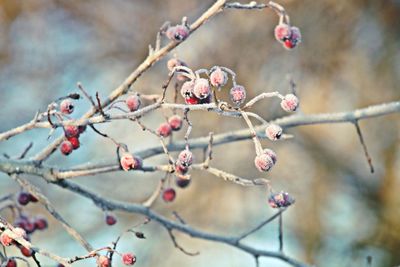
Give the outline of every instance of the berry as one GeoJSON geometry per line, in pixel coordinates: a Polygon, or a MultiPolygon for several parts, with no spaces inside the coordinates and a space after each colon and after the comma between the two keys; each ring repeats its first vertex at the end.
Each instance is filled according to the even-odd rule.
{"type": "Polygon", "coordinates": [[[5,267],[16,267],[17,265],[16,261],[13,259],[8,259],[7,264],[6,263],[5,267]]]}
{"type": "Polygon", "coordinates": [[[76,137],[71,137],[67,139],[71,144],[74,150],[78,149],[80,146],[80,142],[78,138],[76,137]]]}
{"type": "Polygon", "coordinates": [[[20,192],[18,195],[18,202],[20,205],[24,205],[24,206],[28,204],[30,201],[31,200],[30,195],[28,192],[20,192]]]}
{"type": "Polygon", "coordinates": [[[27,219],[23,228],[22,228],[25,232],[29,234],[33,233],[36,229],[36,227],[35,223],[28,219],[27,219]]]}
{"type": "Polygon", "coordinates": [[[255,165],[260,172],[264,172],[268,171],[273,167],[277,160],[275,152],[269,149],[264,149],[262,154],[256,156],[255,161],[254,159],[255,165]]]}
{"type": "Polygon", "coordinates": [[[301,41],[301,33],[299,29],[300,28],[295,27],[291,27],[291,35],[287,40],[286,38],[283,42],[284,47],[290,50],[297,46],[301,41]]]}
{"type": "Polygon", "coordinates": [[[107,225],[111,226],[112,225],[116,224],[117,220],[116,217],[110,214],[107,214],[105,220],[107,225]]]}
{"type": "MultiPolygon", "coordinates": [[[[173,71],[174,68],[180,66],[186,66],[188,65],[184,62],[176,58],[173,58],[169,60],[168,59],[167,66],[169,70],[169,71],[173,71]]],[[[181,74],[177,74],[176,77],[178,81],[183,81],[187,80],[187,77],[181,74]]]]}
{"type": "Polygon", "coordinates": [[[187,173],[188,171],[188,166],[183,166],[179,160],[177,160],[175,164],[175,171],[179,174],[183,174],[183,175],[187,173]]]}
{"type": "Polygon", "coordinates": [[[295,203],[295,199],[288,194],[287,192],[281,191],[282,192],[270,194],[271,195],[268,200],[269,205],[273,208],[276,208],[287,207],[295,203]]]}
{"type": "Polygon", "coordinates": [[[190,176],[184,176],[180,175],[176,177],[176,185],[181,188],[185,188],[189,185],[191,181],[190,176]]]}
{"type": "Polygon", "coordinates": [[[277,160],[277,156],[275,152],[273,150],[266,148],[263,150],[264,155],[265,154],[266,154],[271,157],[271,158],[273,162],[273,164],[276,164],[277,160]]]}
{"type": "Polygon", "coordinates": [[[184,150],[179,153],[178,158],[178,163],[183,166],[185,167],[189,167],[193,162],[193,155],[191,151],[187,149],[184,150]]]}
{"type": "Polygon", "coordinates": [[[74,110],[74,106],[71,100],[67,99],[63,100],[60,104],[60,111],[65,114],[71,114],[74,110]]]}
{"type": "Polygon", "coordinates": [[[22,246],[20,249],[21,253],[26,257],[31,257],[33,253],[33,250],[30,249],[22,246]]]}
{"type": "Polygon", "coordinates": [[[165,202],[171,202],[175,199],[176,195],[176,191],[172,188],[168,188],[163,191],[162,197],[165,202]]]}
{"type": "Polygon", "coordinates": [[[169,27],[166,32],[166,37],[173,41],[180,42],[184,40],[188,37],[190,33],[190,29],[187,26],[183,25],[178,25],[170,27],[169,27]]]}
{"type": "Polygon", "coordinates": [[[288,94],[286,95],[285,95],[283,99],[282,99],[280,104],[283,110],[284,110],[287,112],[295,112],[299,105],[299,101],[297,97],[293,94],[288,94]]]}
{"type": "Polygon", "coordinates": [[[241,105],[245,100],[246,98],[246,91],[244,87],[239,85],[235,85],[237,86],[232,87],[230,91],[230,97],[233,103],[237,106],[241,105]]]}
{"type": "Polygon", "coordinates": [[[284,23],[280,23],[275,27],[274,32],[275,37],[278,41],[282,42],[290,38],[291,34],[291,31],[290,26],[284,23]]]}
{"type": "Polygon", "coordinates": [[[67,141],[63,141],[60,146],[60,150],[63,155],[69,155],[73,150],[73,146],[70,141],[66,140],[67,141]]]}
{"type": "Polygon", "coordinates": [[[79,128],[77,126],[67,125],[69,126],[65,126],[64,129],[65,137],[69,138],[72,137],[79,137],[79,128]]]}
{"type": "Polygon", "coordinates": [[[100,255],[97,260],[97,263],[98,267],[108,267],[110,266],[110,262],[109,258],[103,255],[100,255]]]}
{"type": "Polygon", "coordinates": [[[43,230],[47,228],[48,227],[48,223],[46,219],[46,218],[41,217],[34,219],[34,224],[36,228],[36,229],[41,230],[43,230]]]}
{"type": "Polygon", "coordinates": [[[171,133],[172,131],[171,127],[169,123],[165,122],[165,123],[160,124],[159,128],[158,126],[157,132],[160,136],[164,137],[168,137],[171,133]]]}
{"type": "Polygon", "coordinates": [[[270,124],[266,127],[265,131],[265,135],[266,133],[267,138],[273,141],[280,139],[282,135],[282,128],[278,125],[274,124],[270,124]]]}
{"type": "Polygon", "coordinates": [[[80,134],[81,134],[86,131],[86,125],[82,125],[78,126],[79,135],[80,134]]]}
{"type": "Polygon", "coordinates": [[[181,89],[181,94],[185,99],[191,97],[193,97],[193,93],[195,82],[192,80],[191,80],[183,83],[181,89]]]}
{"type": "Polygon", "coordinates": [[[131,112],[133,112],[139,109],[140,105],[141,105],[141,101],[138,95],[136,94],[128,96],[128,97],[125,101],[126,104],[128,108],[131,112]]]}
{"type": "Polygon", "coordinates": [[[3,246],[10,246],[12,244],[13,240],[6,232],[3,232],[0,236],[0,241],[3,246]]]}
{"type": "Polygon", "coordinates": [[[193,89],[193,93],[198,99],[202,99],[206,98],[210,95],[211,91],[208,79],[200,78],[195,80],[194,88],[193,89]]]}
{"type": "Polygon", "coordinates": [[[136,256],[131,253],[126,253],[122,255],[122,260],[125,265],[134,265],[136,261],[136,256]]]}
{"type": "Polygon", "coordinates": [[[178,131],[180,130],[182,126],[182,122],[183,122],[181,117],[178,115],[175,115],[171,116],[168,120],[168,122],[170,126],[173,131],[178,131]]]}
{"type": "Polygon", "coordinates": [[[217,67],[211,72],[210,77],[210,82],[212,86],[217,87],[222,87],[227,83],[228,79],[227,73],[220,68],[221,67],[217,67]]]}
{"type": "Polygon", "coordinates": [[[185,103],[191,105],[198,104],[200,103],[200,99],[196,98],[198,97],[193,96],[191,97],[189,97],[185,98],[185,103]]]}
{"type": "Polygon", "coordinates": [[[121,157],[120,160],[120,164],[123,169],[123,170],[128,171],[135,168],[137,163],[134,158],[132,154],[128,153],[124,153],[121,157]]]}

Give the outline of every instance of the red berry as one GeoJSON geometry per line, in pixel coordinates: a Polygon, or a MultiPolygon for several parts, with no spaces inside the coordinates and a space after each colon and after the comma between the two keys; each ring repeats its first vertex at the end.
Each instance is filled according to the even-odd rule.
{"type": "Polygon", "coordinates": [[[185,98],[186,105],[187,104],[191,105],[198,104],[200,103],[200,99],[196,98],[198,97],[193,96],[191,97],[189,97],[185,98]]]}
{"type": "Polygon", "coordinates": [[[232,88],[231,87],[230,93],[230,97],[233,103],[238,106],[242,104],[245,101],[246,97],[246,91],[244,87],[239,85],[237,85],[232,88]]]}
{"type": "Polygon", "coordinates": [[[184,150],[179,153],[178,158],[178,163],[183,166],[185,167],[189,167],[193,162],[193,155],[191,151],[187,149],[184,150]]]}
{"type": "Polygon", "coordinates": [[[161,124],[160,125],[157,130],[157,132],[160,136],[164,137],[168,137],[171,134],[172,130],[172,129],[168,122],[167,124],[166,122],[161,124]]]}
{"type": "Polygon", "coordinates": [[[7,263],[5,267],[16,267],[17,265],[16,261],[13,259],[8,259],[7,263]]]}
{"type": "Polygon", "coordinates": [[[217,87],[223,87],[227,82],[228,78],[227,73],[220,68],[221,67],[217,67],[211,72],[210,77],[210,82],[212,86],[217,87]]]}
{"type": "Polygon", "coordinates": [[[134,265],[136,261],[136,256],[131,253],[126,253],[122,255],[122,260],[125,265],[134,265]]]}
{"type": "Polygon", "coordinates": [[[105,220],[107,225],[111,225],[109,226],[116,224],[117,220],[116,217],[110,214],[107,214],[105,220]]]}
{"type": "Polygon", "coordinates": [[[141,105],[141,101],[138,95],[136,94],[128,96],[128,97],[125,101],[126,104],[128,108],[131,112],[133,112],[139,109],[140,105],[141,105]]]}
{"type": "Polygon", "coordinates": [[[195,82],[193,90],[193,94],[199,99],[203,99],[209,96],[211,92],[210,86],[208,80],[203,78],[198,78],[200,79],[196,79],[195,82]]]}
{"type": "Polygon", "coordinates": [[[168,122],[170,126],[173,131],[179,131],[181,129],[182,125],[183,122],[181,117],[178,115],[175,115],[171,116],[168,120],[168,122]]]}
{"type": "Polygon", "coordinates": [[[284,23],[280,23],[282,24],[277,25],[274,30],[275,38],[279,41],[281,42],[286,40],[290,38],[291,34],[291,31],[290,26],[284,23]]]}
{"type": "Polygon", "coordinates": [[[97,260],[97,263],[98,267],[108,267],[110,266],[110,262],[109,258],[103,255],[100,255],[97,260]]]}
{"type": "Polygon", "coordinates": [[[69,155],[73,150],[73,146],[70,141],[66,140],[67,141],[63,141],[60,146],[60,150],[63,155],[69,155]]]}
{"type": "Polygon", "coordinates": [[[78,149],[80,146],[80,142],[78,138],[76,137],[72,137],[68,138],[68,140],[71,144],[74,150],[78,149]]]}
{"type": "Polygon", "coordinates": [[[175,199],[176,195],[176,191],[172,188],[168,188],[163,191],[162,197],[165,202],[171,202],[175,199]]]}
{"type": "Polygon", "coordinates": [[[65,126],[64,129],[65,137],[69,138],[72,137],[79,137],[79,128],[77,126],[67,125],[69,126],[65,126]]]}
{"type": "Polygon", "coordinates": [[[35,223],[28,219],[28,221],[27,219],[23,229],[26,233],[30,234],[34,232],[36,230],[36,226],[35,223]]]}
{"type": "Polygon", "coordinates": [[[288,94],[286,95],[285,95],[283,99],[282,99],[280,104],[283,110],[284,110],[287,112],[295,112],[299,105],[299,101],[297,97],[293,94],[288,94]]]}
{"type": "Polygon", "coordinates": [[[48,223],[46,219],[42,217],[40,217],[35,219],[34,224],[36,228],[36,229],[41,230],[43,230],[47,228],[48,227],[48,223]]]}
{"type": "Polygon", "coordinates": [[[124,153],[121,157],[120,160],[120,164],[122,168],[126,171],[128,171],[131,169],[138,169],[142,167],[142,161],[141,159],[137,157],[135,158],[132,154],[128,153],[124,153]]]}
{"type": "Polygon", "coordinates": [[[33,252],[32,250],[22,246],[20,249],[21,253],[26,257],[31,257],[33,253],[33,252]]]}
{"type": "Polygon", "coordinates": [[[280,139],[280,138],[282,135],[282,128],[278,125],[274,124],[270,124],[266,127],[265,131],[267,138],[273,141],[280,139]]]}
{"type": "Polygon", "coordinates": [[[170,27],[169,27],[166,32],[166,36],[171,40],[179,42],[184,40],[188,37],[190,33],[190,29],[187,26],[183,25],[178,25],[170,27]]]}
{"type": "Polygon", "coordinates": [[[67,99],[63,100],[60,104],[60,111],[65,114],[71,114],[74,110],[74,106],[71,100],[67,99]]]}
{"type": "Polygon", "coordinates": [[[31,200],[30,195],[28,192],[20,192],[18,196],[18,202],[20,205],[24,205],[24,206],[28,204],[31,200]]]}
{"type": "Polygon", "coordinates": [[[13,240],[6,232],[3,232],[0,236],[0,241],[3,246],[10,246],[12,244],[13,240]]]}

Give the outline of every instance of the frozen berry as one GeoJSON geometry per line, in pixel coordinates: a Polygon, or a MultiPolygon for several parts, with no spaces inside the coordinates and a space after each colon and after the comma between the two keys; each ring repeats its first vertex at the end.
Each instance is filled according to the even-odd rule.
{"type": "Polygon", "coordinates": [[[124,253],[122,256],[122,258],[123,264],[128,265],[134,265],[136,261],[136,256],[131,253],[124,253]]]}
{"type": "Polygon", "coordinates": [[[97,266],[100,267],[108,267],[110,266],[110,262],[109,258],[103,255],[100,255],[97,260],[97,266]]]}
{"type": "Polygon", "coordinates": [[[157,132],[160,136],[164,137],[168,137],[171,133],[172,131],[171,127],[169,123],[165,122],[165,123],[160,124],[159,128],[158,126],[157,132]]]}
{"type": "Polygon", "coordinates": [[[73,146],[70,141],[66,140],[62,142],[60,146],[60,150],[63,155],[69,155],[73,150],[73,146]]]}
{"type": "Polygon", "coordinates": [[[221,67],[217,67],[211,72],[210,77],[210,82],[212,86],[217,87],[223,87],[227,82],[228,78],[227,73],[220,68],[221,67]]]}
{"type": "Polygon", "coordinates": [[[284,110],[287,112],[295,112],[299,105],[299,101],[297,97],[293,94],[288,94],[286,95],[285,95],[283,99],[282,99],[280,104],[283,110],[284,110]]]}
{"type": "Polygon", "coordinates": [[[282,192],[270,194],[271,195],[268,200],[269,205],[273,208],[276,208],[287,207],[295,203],[295,199],[292,197],[286,192],[280,191],[282,192]]]}
{"type": "Polygon", "coordinates": [[[209,96],[211,92],[211,91],[208,79],[200,78],[198,79],[196,79],[195,82],[193,90],[193,94],[199,99],[203,99],[209,96]]]}
{"type": "Polygon", "coordinates": [[[194,87],[195,84],[193,80],[189,80],[191,81],[187,81],[182,84],[181,91],[180,91],[182,96],[186,99],[186,98],[193,97],[193,93],[194,87]]]}
{"type": "Polygon", "coordinates": [[[266,128],[265,133],[267,137],[267,138],[273,141],[280,139],[282,135],[282,129],[279,125],[273,124],[269,124],[266,128]]]}
{"type": "Polygon", "coordinates": [[[128,96],[128,97],[125,101],[126,104],[128,108],[131,112],[133,112],[139,109],[140,105],[141,105],[141,101],[138,95],[136,94],[128,96]]]}
{"type": "Polygon", "coordinates": [[[20,248],[21,253],[26,257],[31,257],[33,253],[33,250],[30,249],[23,246],[20,248]]]}
{"type": "Polygon", "coordinates": [[[244,87],[239,85],[237,85],[232,88],[231,87],[230,93],[230,97],[233,103],[237,106],[241,105],[245,100],[246,98],[246,91],[244,87]]]}
{"type": "Polygon", "coordinates": [[[3,246],[10,246],[12,244],[13,240],[6,231],[4,232],[0,235],[0,241],[3,246]]]}
{"type": "Polygon", "coordinates": [[[262,154],[256,156],[255,160],[254,161],[256,168],[261,172],[265,172],[270,170],[274,165],[273,159],[267,154],[266,153],[262,153],[262,154]]]}
{"type": "Polygon", "coordinates": [[[8,259],[7,264],[6,263],[5,267],[16,267],[17,265],[16,261],[13,259],[8,259]]]}
{"type": "Polygon", "coordinates": [[[166,34],[167,38],[168,38],[171,40],[178,42],[180,42],[184,40],[188,37],[190,33],[190,29],[187,26],[183,25],[175,25],[177,26],[172,26],[167,29],[166,34]]]}
{"type": "Polygon", "coordinates": [[[182,122],[183,122],[181,117],[178,115],[175,115],[171,116],[168,120],[168,122],[170,126],[173,131],[178,131],[180,130],[182,126],[182,122]]]}
{"type": "Polygon", "coordinates": [[[111,225],[109,226],[116,224],[117,220],[116,217],[110,214],[107,214],[105,220],[107,225],[111,225]]]}
{"type": "Polygon", "coordinates": [[[187,149],[184,150],[179,153],[178,157],[178,161],[182,166],[187,167],[191,165],[192,165],[193,161],[193,155],[191,151],[187,149]]]}
{"type": "Polygon", "coordinates": [[[64,129],[65,137],[69,138],[72,137],[79,137],[79,130],[77,126],[67,125],[69,126],[65,126],[64,129]]]}
{"type": "Polygon", "coordinates": [[[60,111],[65,114],[71,114],[74,110],[74,106],[71,100],[67,99],[63,100],[60,104],[60,111]]]}
{"type": "Polygon", "coordinates": [[[30,201],[31,200],[30,195],[28,192],[20,192],[18,195],[18,202],[20,205],[24,205],[24,206],[28,204],[30,201]]]}
{"type": "Polygon", "coordinates": [[[183,174],[183,175],[187,173],[189,169],[188,166],[186,166],[182,165],[180,161],[178,159],[175,164],[175,171],[179,174],[183,174]]]}
{"type": "Polygon", "coordinates": [[[277,156],[275,152],[273,150],[266,148],[263,151],[263,153],[271,157],[271,158],[273,162],[273,164],[276,164],[277,160],[277,156]]]}
{"type": "Polygon", "coordinates": [[[162,197],[165,202],[171,202],[175,199],[176,195],[176,191],[172,188],[167,188],[169,189],[165,189],[162,194],[162,197]]]}
{"type": "Polygon", "coordinates": [[[196,98],[198,97],[193,96],[191,97],[189,97],[185,98],[185,103],[191,105],[200,104],[200,99],[196,98]]]}
{"type": "Polygon", "coordinates": [[[39,217],[35,219],[34,224],[36,228],[36,229],[40,230],[44,230],[45,229],[48,227],[48,223],[46,219],[42,217],[39,217]]]}
{"type": "Polygon", "coordinates": [[[290,38],[291,34],[291,31],[290,26],[284,23],[281,23],[275,27],[274,31],[275,37],[278,41],[282,42],[290,38]]]}
{"type": "Polygon", "coordinates": [[[132,154],[128,153],[125,153],[121,156],[120,160],[120,164],[123,169],[123,170],[128,171],[131,169],[133,169],[137,166],[135,166],[136,162],[132,154]]]}
{"type": "Polygon", "coordinates": [[[190,176],[186,176],[180,175],[176,177],[176,185],[181,188],[185,188],[189,185],[191,181],[190,176]]]}
{"type": "Polygon", "coordinates": [[[67,139],[71,144],[74,150],[78,149],[80,146],[80,142],[78,138],[76,137],[71,137],[67,139]]]}

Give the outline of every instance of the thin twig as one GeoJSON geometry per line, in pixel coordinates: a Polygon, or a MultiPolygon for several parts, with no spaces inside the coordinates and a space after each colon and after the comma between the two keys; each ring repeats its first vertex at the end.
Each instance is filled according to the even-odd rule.
{"type": "Polygon", "coordinates": [[[178,244],[177,240],[172,231],[172,229],[168,228],[167,229],[167,230],[172,241],[175,247],[185,254],[189,256],[196,256],[200,254],[200,252],[190,252],[188,251],[178,244]]]}
{"type": "Polygon", "coordinates": [[[279,251],[283,253],[283,214],[281,213],[279,213],[279,218],[278,222],[279,228],[279,233],[278,237],[279,241],[279,251]]]}
{"type": "Polygon", "coordinates": [[[359,140],[363,148],[365,156],[367,160],[367,162],[370,168],[370,172],[373,173],[374,173],[374,168],[372,162],[372,160],[368,152],[368,150],[362,134],[360,127],[358,123],[358,120],[357,120],[353,122],[356,129],[359,140]]]}
{"type": "Polygon", "coordinates": [[[93,108],[97,108],[96,105],[96,104],[93,99],[84,88],[82,84],[79,81],[77,84],[78,87],[81,91],[91,104],[93,108]]]}

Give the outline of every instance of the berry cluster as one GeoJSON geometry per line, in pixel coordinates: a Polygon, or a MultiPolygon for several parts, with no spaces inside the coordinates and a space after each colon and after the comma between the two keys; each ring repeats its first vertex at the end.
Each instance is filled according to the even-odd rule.
{"type": "Polygon", "coordinates": [[[291,49],[295,48],[301,41],[301,33],[298,27],[291,26],[283,22],[281,22],[276,26],[274,31],[275,37],[280,43],[282,43],[283,47],[290,50],[291,49]]]}
{"type": "MultiPolygon", "coordinates": [[[[136,262],[136,256],[132,253],[128,253],[120,254],[118,253],[121,257],[122,262],[124,265],[131,266],[135,264],[136,262]]],[[[97,261],[96,262],[98,267],[110,267],[111,265],[111,261],[109,257],[102,255],[101,255],[97,257],[97,261]]]]}
{"type": "MultiPolygon", "coordinates": [[[[14,245],[18,247],[23,256],[28,257],[32,256],[33,252],[33,250],[29,248],[27,248],[21,245],[16,241],[20,238],[24,239],[28,241],[29,237],[24,229],[20,228],[21,227],[17,227],[15,228],[6,229],[1,233],[0,237],[0,241],[3,246],[9,246],[14,245]]],[[[7,263],[7,266],[17,266],[16,263],[17,262],[13,259],[9,259],[7,263]]]]}

